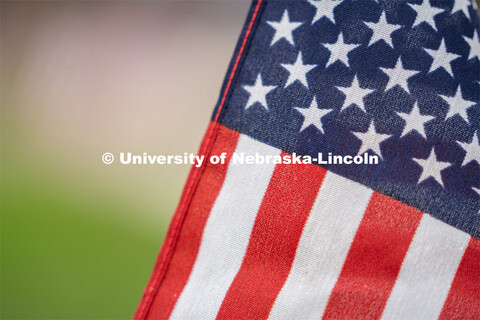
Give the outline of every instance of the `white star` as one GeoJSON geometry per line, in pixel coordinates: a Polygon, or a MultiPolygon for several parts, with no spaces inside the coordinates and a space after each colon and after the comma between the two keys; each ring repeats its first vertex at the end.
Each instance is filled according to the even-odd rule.
{"type": "Polygon", "coordinates": [[[262,80],[260,72],[257,77],[254,85],[243,85],[244,89],[249,92],[250,95],[247,102],[245,109],[249,108],[257,102],[261,104],[267,111],[269,110],[266,99],[266,95],[275,88],[278,86],[264,85],[262,80]]]}
{"type": "Polygon", "coordinates": [[[308,1],[311,5],[315,7],[316,11],[314,18],[312,20],[312,25],[319,20],[324,16],[328,18],[333,22],[335,22],[334,19],[334,9],[338,4],[339,6],[340,1],[324,0],[317,0],[319,1],[312,0],[308,0],[308,1]]]}
{"type": "Polygon", "coordinates": [[[472,188],[476,193],[480,195],[480,188],[472,187],[472,188]]]}
{"type": "Polygon", "coordinates": [[[374,152],[382,158],[380,147],[380,143],[392,136],[388,134],[381,134],[376,132],[374,125],[372,120],[369,126],[368,130],[364,133],[360,132],[352,132],[360,141],[361,139],[362,144],[357,154],[360,155],[369,150],[374,152]]]}
{"type": "Polygon", "coordinates": [[[268,24],[275,29],[275,33],[270,45],[272,46],[274,44],[278,41],[282,39],[286,39],[291,45],[294,45],[293,31],[300,26],[303,22],[290,22],[289,17],[288,11],[285,10],[281,19],[279,22],[271,21],[267,21],[268,24]]]}
{"type": "Polygon", "coordinates": [[[297,56],[296,61],[292,64],[282,64],[280,65],[289,72],[289,76],[285,85],[286,87],[292,84],[297,80],[301,83],[308,88],[308,82],[307,84],[306,74],[311,70],[317,66],[313,64],[303,64],[302,52],[299,52],[297,56]]]}
{"type": "Polygon", "coordinates": [[[357,105],[361,109],[366,113],[363,100],[363,98],[375,90],[369,89],[361,88],[358,81],[356,75],[352,82],[352,84],[348,87],[336,87],[345,94],[346,98],[340,110],[344,109],[353,104],[357,105]]]}
{"type": "Polygon", "coordinates": [[[409,92],[408,85],[407,81],[410,77],[419,72],[419,71],[404,69],[403,64],[400,59],[398,59],[394,68],[379,68],[390,77],[389,78],[385,91],[397,85],[401,86],[408,94],[409,92]]]}
{"type": "Polygon", "coordinates": [[[426,135],[424,129],[424,124],[430,121],[436,117],[428,115],[421,115],[418,106],[416,102],[412,110],[409,114],[397,112],[400,117],[405,120],[406,123],[404,128],[400,137],[404,136],[408,133],[412,131],[416,131],[422,135],[426,140],[426,135]]]}
{"type": "Polygon", "coordinates": [[[475,133],[472,140],[470,143],[460,142],[458,142],[462,148],[466,151],[466,154],[464,159],[462,163],[462,166],[471,162],[472,161],[478,161],[476,162],[480,164],[480,147],[477,135],[475,133]]]}
{"type": "Polygon", "coordinates": [[[387,23],[385,11],[383,12],[379,19],[378,23],[368,22],[364,22],[368,27],[372,29],[373,33],[368,45],[375,43],[378,41],[383,40],[390,46],[393,48],[391,34],[395,31],[401,28],[403,26],[391,24],[387,23]]]}
{"type": "Polygon", "coordinates": [[[472,39],[465,37],[464,36],[465,42],[466,40],[470,48],[468,60],[472,59],[476,57],[479,59],[480,59],[480,43],[478,35],[476,31],[474,31],[474,34],[472,39]]]}
{"type": "Polygon", "coordinates": [[[468,0],[454,0],[454,5],[451,11],[451,14],[453,14],[458,11],[463,11],[465,15],[467,18],[468,19],[470,15],[469,14],[469,10],[468,8],[470,4],[470,1],[468,0]]]}
{"type": "Polygon", "coordinates": [[[361,44],[346,44],[344,41],[343,35],[344,34],[340,33],[337,39],[336,43],[330,44],[325,42],[324,46],[327,47],[330,52],[329,60],[327,62],[326,67],[338,60],[342,61],[346,66],[349,66],[348,59],[348,53],[360,45],[361,44]]]}
{"type": "Polygon", "coordinates": [[[453,73],[451,67],[451,62],[461,56],[460,55],[452,53],[447,52],[445,41],[442,39],[440,46],[437,50],[427,49],[425,48],[428,54],[432,56],[433,60],[429,70],[433,71],[441,67],[443,67],[453,78],[453,73]]]}
{"type": "Polygon", "coordinates": [[[421,24],[419,23],[425,22],[429,24],[435,29],[436,29],[435,25],[434,16],[443,11],[444,11],[444,9],[433,7],[430,5],[429,0],[423,0],[423,2],[421,5],[413,4],[409,4],[417,13],[414,23],[412,27],[416,27],[414,26],[421,24]]]}
{"type": "Polygon", "coordinates": [[[454,116],[454,115],[458,114],[468,122],[467,109],[475,104],[474,103],[474,102],[463,99],[460,86],[458,86],[455,96],[450,97],[448,96],[440,95],[449,105],[449,109],[445,119],[447,119],[454,116]]]}
{"type": "Polygon", "coordinates": [[[438,160],[432,148],[432,150],[427,159],[412,159],[416,162],[422,167],[422,172],[420,177],[418,183],[420,183],[430,177],[433,177],[443,188],[444,186],[442,180],[441,173],[445,168],[450,166],[451,163],[439,161],[438,160]]]}
{"type": "Polygon", "coordinates": [[[304,119],[300,132],[302,131],[311,125],[315,126],[321,133],[324,133],[323,126],[321,120],[321,118],[332,111],[331,109],[318,109],[316,98],[314,97],[309,108],[302,108],[296,107],[295,110],[299,111],[303,115],[304,119]]]}

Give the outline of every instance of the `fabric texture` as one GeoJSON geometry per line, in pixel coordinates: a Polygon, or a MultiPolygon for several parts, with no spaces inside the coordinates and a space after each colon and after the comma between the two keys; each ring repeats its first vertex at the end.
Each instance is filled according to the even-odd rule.
{"type": "Polygon", "coordinates": [[[139,319],[480,319],[480,64],[479,19],[473,3],[467,0],[347,0],[269,1],[259,0],[252,3],[210,124],[199,151],[200,156],[227,154],[226,164],[206,164],[199,168],[193,167],[145,293],[135,315],[139,319]],[[379,163],[236,164],[234,154],[284,156],[295,154],[317,157],[349,156],[359,161],[376,155],[379,163]]]}

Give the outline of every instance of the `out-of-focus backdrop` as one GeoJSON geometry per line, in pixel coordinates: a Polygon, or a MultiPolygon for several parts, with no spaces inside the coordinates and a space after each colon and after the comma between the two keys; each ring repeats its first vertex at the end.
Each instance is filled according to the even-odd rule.
{"type": "Polygon", "coordinates": [[[155,154],[178,154],[196,152],[207,125],[225,73],[249,6],[249,1],[212,1],[110,2],[1,2],[1,319],[131,319],[145,287],[189,169],[188,165],[161,165],[127,166],[118,164],[104,165],[100,159],[104,152],[118,153],[124,151],[155,154]]]}

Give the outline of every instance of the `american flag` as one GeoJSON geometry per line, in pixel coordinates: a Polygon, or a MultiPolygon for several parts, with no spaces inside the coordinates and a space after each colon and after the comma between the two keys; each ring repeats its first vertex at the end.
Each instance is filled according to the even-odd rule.
{"type": "Polygon", "coordinates": [[[253,1],[224,83],[219,100],[199,153],[207,156],[228,153],[225,165],[208,164],[192,170],[154,270],[134,318],[141,319],[480,319],[480,62],[479,21],[474,2],[466,0],[346,0],[253,1]],[[378,155],[379,164],[236,164],[230,161],[234,152],[247,154],[278,155],[293,154],[378,155]]]}

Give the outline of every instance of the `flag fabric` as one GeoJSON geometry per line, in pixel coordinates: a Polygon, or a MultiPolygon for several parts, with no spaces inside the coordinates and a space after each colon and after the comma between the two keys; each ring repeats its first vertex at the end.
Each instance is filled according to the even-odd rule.
{"type": "Polygon", "coordinates": [[[227,153],[225,164],[207,163],[198,168],[193,167],[145,293],[135,315],[138,319],[480,319],[480,62],[479,21],[474,3],[467,0],[346,0],[271,1],[259,0],[253,2],[224,83],[219,100],[198,154],[208,156],[227,153]],[[357,163],[271,163],[242,164],[235,160],[235,154],[270,156],[308,155],[317,158],[321,155],[360,156],[357,163]],[[377,156],[377,164],[360,163],[364,155],[377,156]]]}

